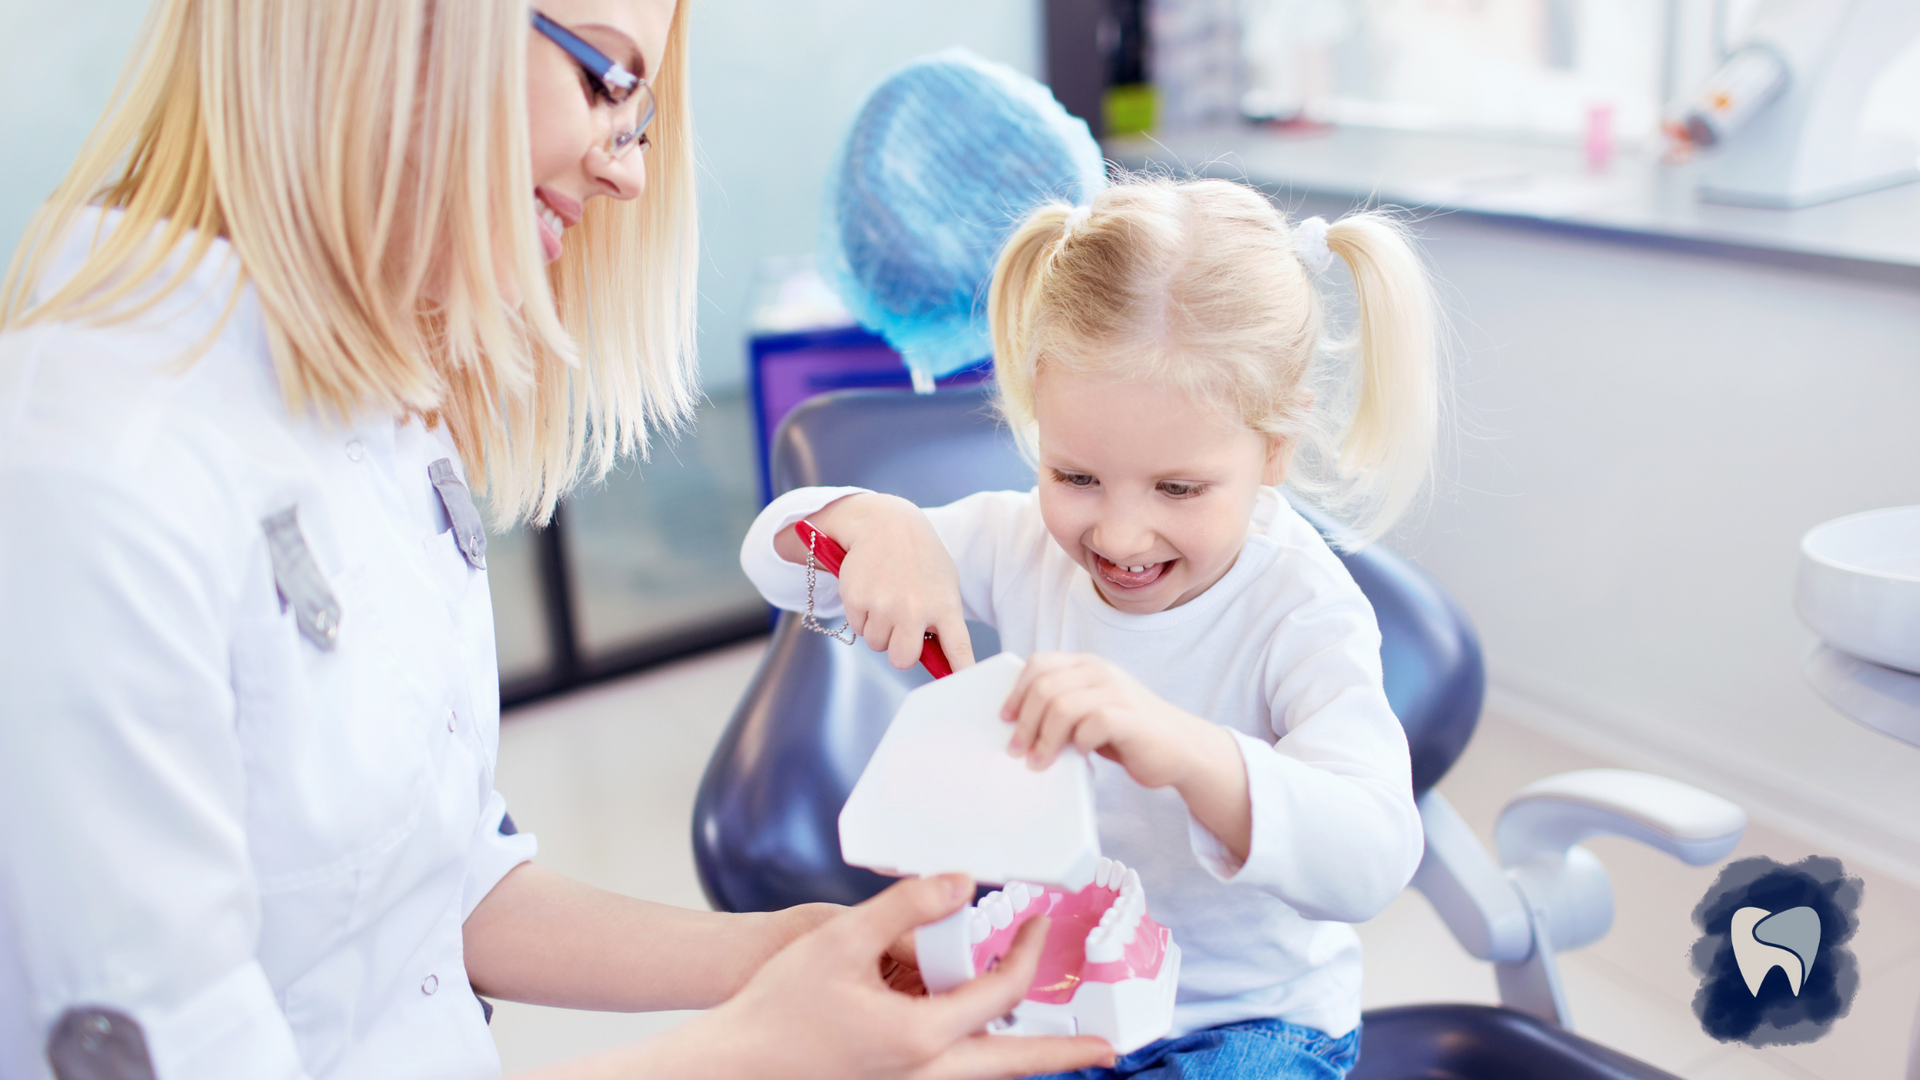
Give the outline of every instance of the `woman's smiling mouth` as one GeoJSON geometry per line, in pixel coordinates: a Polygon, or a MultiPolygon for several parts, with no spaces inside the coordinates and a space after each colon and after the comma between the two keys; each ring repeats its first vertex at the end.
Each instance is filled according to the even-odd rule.
{"type": "Polygon", "coordinates": [[[562,234],[566,228],[578,222],[582,209],[579,202],[542,186],[535,191],[536,221],[544,256],[548,262],[556,261],[562,253],[562,234]]]}

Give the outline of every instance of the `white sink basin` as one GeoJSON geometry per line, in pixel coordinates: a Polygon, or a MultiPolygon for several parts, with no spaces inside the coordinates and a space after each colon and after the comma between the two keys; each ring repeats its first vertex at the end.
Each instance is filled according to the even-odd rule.
{"type": "Polygon", "coordinates": [[[1920,673],[1920,506],[1875,510],[1835,519],[1814,528],[1803,537],[1795,603],[1802,619],[1830,645],[1854,656],[1909,672],[1920,673]]]}

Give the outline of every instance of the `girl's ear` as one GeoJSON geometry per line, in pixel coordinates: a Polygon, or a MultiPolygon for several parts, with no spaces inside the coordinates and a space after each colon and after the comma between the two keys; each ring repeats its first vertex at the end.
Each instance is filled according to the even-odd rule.
{"type": "Polygon", "coordinates": [[[1267,486],[1278,486],[1284,482],[1289,472],[1294,451],[1297,444],[1297,438],[1268,435],[1267,440],[1267,454],[1262,477],[1262,483],[1267,486]]]}

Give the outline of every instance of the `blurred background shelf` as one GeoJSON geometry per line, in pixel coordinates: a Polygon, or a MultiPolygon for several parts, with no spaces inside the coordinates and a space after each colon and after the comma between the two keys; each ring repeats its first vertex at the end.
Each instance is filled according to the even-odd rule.
{"type": "Polygon", "coordinates": [[[679,439],[656,441],[647,462],[625,462],[606,481],[569,497],[546,529],[518,527],[492,538],[489,551],[504,706],[515,705],[766,632],[768,611],[738,566],[738,544],[759,507],[750,410],[743,388],[714,393],[701,408],[691,429],[679,439]]]}

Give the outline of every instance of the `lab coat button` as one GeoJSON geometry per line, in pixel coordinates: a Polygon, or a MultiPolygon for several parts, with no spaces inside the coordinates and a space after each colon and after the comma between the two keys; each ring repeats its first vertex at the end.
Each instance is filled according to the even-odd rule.
{"type": "Polygon", "coordinates": [[[420,986],[424,995],[431,995],[436,992],[438,985],[437,975],[429,974],[420,986]]]}
{"type": "Polygon", "coordinates": [[[345,447],[346,455],[351,461],[358,462],[365,458],[365,447],[361,440],[355,439],[349,441],[345,447]]]}
{"type": "Polygon", "coordinates": [[[447,715],[447,731],[452,732],[456,731],[457,721],[457,711],[450,709],[447,715]]]}
{"type": "Polygon", "coordinates": [[[56,1080],[87,1080],[109,1077],[119,1080],[152,1080],[154,1072],[142,1029],[131,1017],[123,1013],[95,1006],[68,1009],[56,1023],[46,1046],[46,1056],[56,1080]]]}

